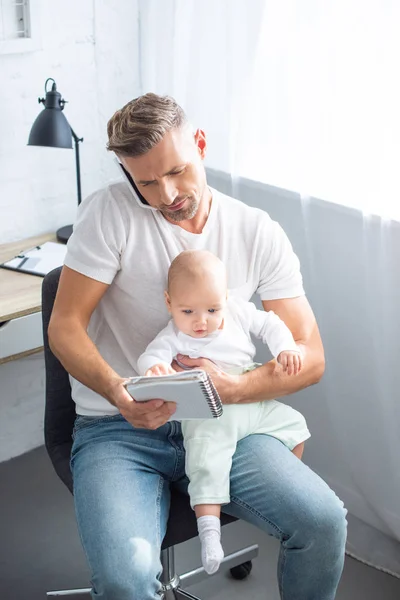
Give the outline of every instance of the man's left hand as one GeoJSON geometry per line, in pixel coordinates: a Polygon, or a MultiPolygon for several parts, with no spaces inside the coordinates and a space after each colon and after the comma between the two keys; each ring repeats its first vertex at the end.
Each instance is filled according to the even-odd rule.
{"type": "MultiPolygon", "coordinates": [[[[229,375],[220,369],[215,363],[208,359],[202,358],[191,359],[187,356],[178,354],[177,357],[180,363],[181,363],[192,369],[201,369],[207,372],[210,376],[217,390],[223,404],[233,404],[237,401],[240,382],[240,376],[236,375],[229,375]]],[[[185,371],[174,359],[171,366],[174,370],[180,372],[185,371]]]]}

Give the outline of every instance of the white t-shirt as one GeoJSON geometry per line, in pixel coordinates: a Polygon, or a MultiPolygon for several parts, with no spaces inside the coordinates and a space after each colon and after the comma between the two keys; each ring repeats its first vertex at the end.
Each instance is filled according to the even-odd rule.
{"type": "MultiPolygon", "coordinates": [[[[298,260],[287,237],[278,223],[272,221],[267,212],[248,206],[211,188],[212,202],[209,216],[201,234],[193,234],[166,220],[160,212],[142,204],[128,183],[118,182],[96,192],[84,200],[80,206],[73,233],[68,243],[65,265],[89,277],[110,285],[93,313],[88,326],[88,333],[102,356],[119,375],[126,377],[137,375],[137,360],[147,346],[167,324],[170,318],[164,300],[168,269],[173,259],[181,252],[188,249],[206,249],[217,255],[226,266],[230,293],[248,301],[256,291],[263,300],[298,297],[304,294],[298,260]]],[[[101,396],[71,377],[72,393],[78,415],[112,415],[118,413],[117,409],[101,396]]]]}
{"type": "Polygon", "coordinates": [[[149,345],[146,350],[139,358],[137,364],[137,369],[140,375],[144,375],[148,369],[157,364],[164,363],[169,366],[178,353],[194,358],[204,357],[211,360],[223,369],[228,371],[231,366],[244,367],[252,363],[255,355],[256,349],[251,339],[251,333],[266,344],[275,358],[283,351],[300,351],[289,329],[281,319],[272,311],[257,310],[254,304],[237,297],[229,297],[223,327],[202,338],[196,338],[181,332],[171,320],[149,345]]]}

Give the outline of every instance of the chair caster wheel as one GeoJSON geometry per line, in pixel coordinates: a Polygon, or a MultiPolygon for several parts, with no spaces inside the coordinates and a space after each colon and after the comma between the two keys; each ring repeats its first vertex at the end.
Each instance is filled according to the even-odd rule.
{"type": "Polygon", "coordinates": [[[230,569],[231,576],[235,579],[238,580],[242,580],[248,577],[252,569],[252,561],[246,561],[246,562],[230,569]]]}

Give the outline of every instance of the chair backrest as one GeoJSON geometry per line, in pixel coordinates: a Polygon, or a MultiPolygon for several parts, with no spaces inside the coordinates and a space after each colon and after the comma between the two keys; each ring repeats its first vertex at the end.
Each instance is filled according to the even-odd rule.
{"type": "MultiPolygon", "coordinates": [[[[46,378],[44,434],[46,448],[57,474],[72,493],[73,489],[72,476],[70,468],[70,456],[72,445],[72,435],[74,423],[76,416],[75,405],[71,396],[71,388],[68,374],[62,365],[52,352],[49,346],[47,330],[56,295],[62,266],[48,273],[43,280],[42,291],[42,316],[46,378]]],[[[187,540],[197,535],[197,526],[194,512],[191,508],[187,495],[171,488],[171,506],[167,531],[162,545],[164,549],[187,540]]],[[[237,520],[229,515],[222,515],[222,524],[226,524],[237,520]]]]}
{"type": "Polygon", "coordinates": [[[61,273],[61,266],[48,273],[43,280],[42,289],[42,315],[46,385],[45,416],[44,431],[46,448],[57,474],[72,493],[72,476],[69,463],[72,444],[72,432],[76,415],[74,402],[71,397],[71,388],[68,374],[62,365],[52,352],[49,346],[47,331],[61,273]]]}

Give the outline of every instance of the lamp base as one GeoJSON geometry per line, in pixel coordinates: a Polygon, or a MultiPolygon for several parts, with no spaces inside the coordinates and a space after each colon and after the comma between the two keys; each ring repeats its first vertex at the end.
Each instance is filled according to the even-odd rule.
{"type": "Polygon", "coordinates": [[[61,228],[57,230],[56,235],[58,241],[65,244],[67,243],[70,236],[71,236],[73,227],[72,225],[68,225],[61,228]]]}

